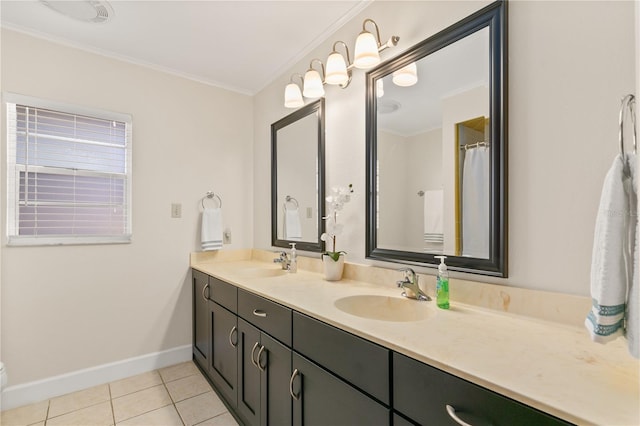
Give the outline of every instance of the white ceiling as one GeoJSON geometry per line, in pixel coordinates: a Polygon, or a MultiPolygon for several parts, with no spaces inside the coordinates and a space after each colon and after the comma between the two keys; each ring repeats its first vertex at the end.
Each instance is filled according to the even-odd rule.
{"type": "Polygon", "coordinates": [[[113,0],[109,2],[115,14],[105,23],[90,23],[79,21],[57,13],[38,0],[0,0],[0,24],[6,28],[24,32],[54,41],[143,65],[242,93],[254,95],[293,65],[369,4],[371,0],[306,1],[141,1],[113,0]]]}

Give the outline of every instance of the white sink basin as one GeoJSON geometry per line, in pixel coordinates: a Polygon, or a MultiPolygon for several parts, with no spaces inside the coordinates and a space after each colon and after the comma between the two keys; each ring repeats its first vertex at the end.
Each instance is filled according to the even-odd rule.
{"type": "Polygon", "coordinates": [[[428,302],[414,300],[401,297],[394,297],[374,295],[356,295],[338,299],[334,304],[337,308],[346,313],[359,317],[384,321],[403,322],[421,321],[436,314],[427,304],[428,302]]]}
{"type": "Polygon", "coordinates": [[[256,267],[254,268],[248,268],[238,269],[238,274],[244,277],[249,278],[262,278],[275,277],[285,275],[289,272],[280,268],[268,268],[256,267]]]}

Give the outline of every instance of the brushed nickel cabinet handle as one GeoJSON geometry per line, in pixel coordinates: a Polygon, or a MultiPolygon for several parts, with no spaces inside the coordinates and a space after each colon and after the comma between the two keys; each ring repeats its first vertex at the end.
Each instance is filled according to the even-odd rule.
{"type": "Polygon", "coordinates": [[[233,326],[230,332],[229,337],[229,342],[232,347],[237,347],[238,343],[237,339],[236,337],[236,341],[234,344],[232,337],[235,332],[237,338],[237,326],[233,326]]]}
{"type": "Polygon", "coordinates": [[[290,394],[293,399],[298,400],[300,399],[300,394],[296,395],[293,390],[293,383],[295,379],[295,377],[299,375],[299,371],[298,369],[294,369],[290,380],[289,387],[290,394]]]}
{"type": "Polygon", "coordinates": [[[251,353],[251,361],[253,365],[257,368],[258,368],[258,365],[255,359],[255,351],[258,346],[259,346],[259,342],[256,342],[253,347],[251,353]]]}
{"type": "Polygon", "coordinates": [[[208,296],[209,295],[205,296],[205,292],[209,287],[209,283],[207,283],[203,288],[202,292],[202,296],[205,301],[208,301],[208,296]]]}
{"type": "Polygon", "coordinates": [[[265,349],[265,346],[261,345],[261,347],[256,357],[257,365],[258,369],[263,372],[266,371],[266,365],[264,366],[262,366],[261,362],[261,358],[263,353],[265,349]]]}
{"type": "Polygon", "coordinates": [[[255,309],[254,308],[253,313],[254,315],[260,317],[265,318],[267,317],[267,313],[261,310],[255,309]]]}
{"type": "Polygon", "coordinates": [[[446,406],[446,410],[450,417],[458,424],[462,426],[473,426],[468,423],[464,421],[457,416],[455,408],[452,406],[447,404],[446,406]]]}

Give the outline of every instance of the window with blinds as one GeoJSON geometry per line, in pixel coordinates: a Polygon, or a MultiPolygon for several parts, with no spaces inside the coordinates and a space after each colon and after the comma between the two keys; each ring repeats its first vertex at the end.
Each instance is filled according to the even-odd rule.
{"type": "Polygon", "coordinates": [[[7,95],[7,136],[8,156],[7,221],[8,241],[9,245],[76,244],[88,244],[129,242],[131,238],[131,118],[127,115],[83,109],[15,95],[7,95]]]}

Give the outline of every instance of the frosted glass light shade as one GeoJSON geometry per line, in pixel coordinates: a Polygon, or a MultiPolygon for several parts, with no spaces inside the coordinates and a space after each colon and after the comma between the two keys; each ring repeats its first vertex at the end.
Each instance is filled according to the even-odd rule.
{"type": "Polygon", "coordinates": [[[343,56],[339,53],[334,51],[329,56],[327,60],[325,80],[327,84],[337,85],[344,84],[349,80],[346,63],[343,56]]]}
{"type": "Polygon", "coordinates": [[[382,79],[378,79],[376,82],[376,97],[379,98],[380,98],[384,96],[384,88],[383,81],[382,79]]]}
{"type": "Polygon", "coordinates": [[[294,83],[290,83],[285,87],[284,102],[284,106],[287,108],[296,108],[300,107],[304,105],[304,101],[302,97],[302,94],[298,85],[294,83]]]}
{"type": "Polygon", "coordinates": [[[398,86],[405,87],[411,86],[417,83],[418,79],[417,72],[417,66],[414,62],[394,72],[393,73],[392,82],[398,86]]]}
{"type": "Polygon", "coordinates": [[[322,81],[320,75],[317,71],[313,69],[309,69],[305,74],[304,79],[304,84],[303,93],[304,97],[309,98],[317,98],[321,97],[325,94],[322,81]]]}
{"type": "Polygon", "coordinates": [[[356,41],[355,47],[354,66],[360,69],[366,69],[374,66],[380,63],[380,59],[377,42],[373,34],[364,30],[359,35],[356,41]]]}

